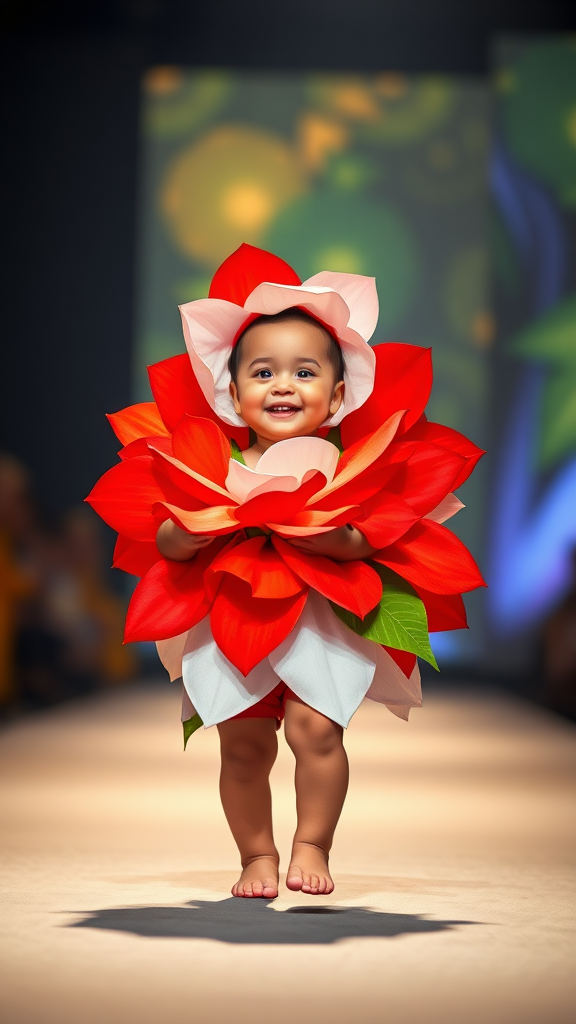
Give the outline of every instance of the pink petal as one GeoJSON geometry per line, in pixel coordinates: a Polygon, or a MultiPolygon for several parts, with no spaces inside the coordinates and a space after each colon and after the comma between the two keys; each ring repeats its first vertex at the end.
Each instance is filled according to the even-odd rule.
{"type": "Polygon", "coordinates": [[[245,312],[266,315],[275,314],[289,308],[298,307],[307,310],[316,317],[333,328],[338,335],[346,328],[349,318],[349,310],[344,299],[330,288],[294,286],[277,284],[267,282],[257,286],[248,297],[244,306],[245,312]]]}
{"type": "Polygon", "coordinates": [[[440,524],[444,522],[453,516],[465,506],[456,495],[450,493],[429,513],[424,518],[440,524]]]}
{"type": "Polygon", "coordinates": [[[156,643],[159,659],[169,674],[170,682],[182,676],[182,658],[189,630],[185,632],[172,638],[158,641],[156,643]]]}
{"type": "Polygon", "coordinates": [[[245,427],[245,423],[235,412],[229,392],[230,375],[228,369],[228,362],[234,340],[242,326],[248,318],[247,313],[240,307],[223,299],[199,299],[180,306],[185,341],[195,375],[202,391],[211,408],[227,423],[245,427]]]}
{"type": "Polygon", "coordinates": [[[348,327],[355,331],[366,341],[370,339],[376,327],[379,313],[378,297],[374,278],[353,274],[323,271],[304,281],[302,287],[317,286],[329,288],[340,294],[346,303],[350,312],[348,327]]]}
{"type": "Polygon", "coordinates": [[[327,483],[332,481],[338,464],[339,454],[338,450],[332,443],[317,437],[298,437],[280,441],[272,445],[259,459],[256,469],[257,473],[296,477],[300,483],[307,471],[318,470],[325,476],[327,483]]]}
{"type": "Polygon", "coordinates": [[[242,503],[258,494],[273,490],[294,491],[299,487],[300,482],[295,476],[281,476],[267,475],[251,469],[238,462],[237,460],[231,459],[228,475],[226,479],[226,486],[233,498],[242,503]]]}

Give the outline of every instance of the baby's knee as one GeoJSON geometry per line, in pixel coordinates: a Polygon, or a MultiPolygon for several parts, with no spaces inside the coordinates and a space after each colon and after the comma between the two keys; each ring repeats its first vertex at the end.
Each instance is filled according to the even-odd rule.
{"type": "Polygon", "coordinates": [[[318,713],[310,714],[294,714],[291,720],[285,722],[285,736],[290,747],[297,757],[311,752],[318,756],[325,756],[329,755],[342,746],[343,729],[332,721],[318,713]]]}
{"type": "Polygon", "coordinates": [[[221,753],[222,765],[234,774],[248,774],[272,767],[276,752],[273,745],[268,742],[256,738],[240,737],[223,737],[221,743],[221,753]]]}

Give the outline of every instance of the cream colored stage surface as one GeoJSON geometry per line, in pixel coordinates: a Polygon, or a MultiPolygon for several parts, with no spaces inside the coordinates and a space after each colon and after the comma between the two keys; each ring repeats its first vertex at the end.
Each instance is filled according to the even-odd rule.
{"type": "MultiPolygon", "coordinates": [[[[252,1024],[381,1024],[570,1024],[576,1019],[573,864],[574,853],[576,732],[571,725],[510,698],[489,691],[431,694],[408,726],[369,702],[356,715],[346,739],[352,766],[351,787],[332,860],[338,888],[331,897],[313,898],[283,891],[276,902],[234,900],[229,894],[237,862],[217,798],[218,750],[215,729],[193,737],[187,755],[181,753],[178,688],[142,686],[54,710],[11,724],[0,736],[3,785],[2,858],[6,892],[3,915],[2,1024],[138,1024],[178,1022],[252,1024]]],[[[274,773],[278,841],[286,856],[294,817],[291,754],[283,749],[274,773]]]]}

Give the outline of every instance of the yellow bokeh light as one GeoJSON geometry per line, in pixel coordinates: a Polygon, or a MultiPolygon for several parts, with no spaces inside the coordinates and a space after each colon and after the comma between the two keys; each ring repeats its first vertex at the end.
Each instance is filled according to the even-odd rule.
{"type": "Polygon", "coordinates": [[[344,246],[330,246],[322,249],[315,261],[317,265],[315,272],[322,270],[332,270],[344,273],[363,273],[363,261],[359,252],[355,248],[344,246]]]}
{"type": "Polygon", "coordinates": [[[221,204],[222,214],[225,220],[234,228],[260,231],[272,215],[275,205],[273,197],[260,183],[247,181],[232,184],[223,194],[221,204]]]}
{"type": "Polygon", "coordinates": [[[334,105],[343,115],[362,121],[369,121],[377,119],[380,114],[380,110],[369,89],[361,84],[350,83],[337,88],[334,94],[334,105]]]}
{"type": "Polygon", "coordinates": [[[343,150],[347,145],[349,138],[349,133],[343,125],[336,121],[309,113],[305,113],[300,119],[298,125],[298,132],[299,142],[303,163],[313,171],[322,171],[330,155],[343,150]]]}
{"type": "Polygon", "coordinates": [[[226,256],[244,241],[256,246],[271,221],[285,205],[303,192],[306,184],[297,152],[284,139],[271,133],[239,125],[221,125],[178,153],[169,165],[159,194],[159,203],[173,241],[181,251],[211,270],[226,256]]]}
{"type": "Polygon", "coordinates": [[[386,99],[391,100],[398,99],[404,96],[408,90],[408,79],[399,73],[383,73],[377,76],[375,80],[375,89],[376,93],[386,99]]]}
{"type": "Polygon", "coordinates": [[[184,76],[181,68],[174,66],[158,66],[150,69],[145,73],[143,80],[143,85],[146,91],[150,94],[158,96],[170,95],[180,89],[184,82],[184,76]]]}
{"type": "Polygon", "coordinates": [[[474,341],[479,348],[484,349],[489,348],[493,343],[496,331],[496,325],[493,317],[488,311],[479,311],[473,318],[471,326],[471,335],[474,341]]]}

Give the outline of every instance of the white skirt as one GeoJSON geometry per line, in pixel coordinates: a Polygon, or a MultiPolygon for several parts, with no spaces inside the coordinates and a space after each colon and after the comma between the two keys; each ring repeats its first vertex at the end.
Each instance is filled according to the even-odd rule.
{"type": "Polygon", "coordinates": [[[256,704],[282,681],[304,702],[345,728],[364,697],[383,703],[397,716],[407,720],[410,708],[422,706],[420,676],[417,662],[409,680],[381,646],[354,633],[334,613],[328,601],[314,590],[310,590],[304,609],[296,625],[283,642],[245,677],[222,653],[213,639],[208,616],[186,633],[157,643],[159,656],[171,679],[182,677],[184,686],[182,720],[186,721],[198,712],[206,728],[231,718],[256,704]]]}

